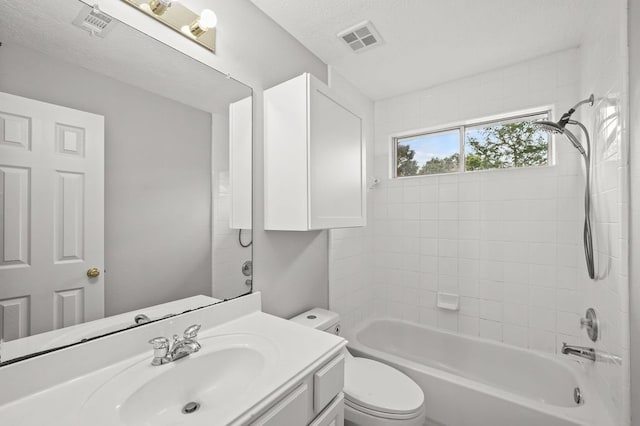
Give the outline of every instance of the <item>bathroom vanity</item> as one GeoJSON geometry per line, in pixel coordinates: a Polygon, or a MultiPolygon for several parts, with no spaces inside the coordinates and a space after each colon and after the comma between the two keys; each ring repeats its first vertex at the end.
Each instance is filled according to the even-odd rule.
{"type": "Polygon", "coordinates": [[[343,425],[344,348],[347,342],[340,337],[307,328],[261,312],[261,297],[259,292],[236,300],[202,309],[95,340],[3,367],[0,371],[0,382],[13,384],[0,388],[0,416],[3,424],[40,425],[130,425],[144,424],[227,425],[343,425]],[[169,363],[155,366],[151,365],[153,354],[149,339],[180,333],[192,324],[202,325],[198,338],[201,348],[198,352],[169,363]],[[32,379],[28,381],[21,380],[27,373],[32,379]]]}

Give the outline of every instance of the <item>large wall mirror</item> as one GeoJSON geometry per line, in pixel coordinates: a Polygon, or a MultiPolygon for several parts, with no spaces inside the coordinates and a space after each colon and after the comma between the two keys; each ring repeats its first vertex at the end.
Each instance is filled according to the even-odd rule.
{"type": "Polygon", "coordinates": [[[0,358],[6,364],[39,353],[247,294],[252,289],[251,180],[252,137],[251,122],[252,97],[250,88],[140,32],[79,2],[3,0],[0,4],[0,234],[0,358]],[[109,21],[100,32],[84,22],[97,19],[109,21]]]}

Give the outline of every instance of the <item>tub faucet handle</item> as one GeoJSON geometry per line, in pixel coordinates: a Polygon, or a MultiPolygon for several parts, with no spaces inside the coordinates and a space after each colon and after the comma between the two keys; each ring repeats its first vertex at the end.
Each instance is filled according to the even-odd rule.
{"type": "Polygon", "coordinates": [[[589,308],[586,312],[584,317],[581,318],[580,321],[581,328],[585,329],[590,339],[594,342],[598,339],[599,329],[598,321],[596,313],[593,308],[589,308]]]}
{"type": "Polygon", "coordinates": [[[592,327],[593,323],[593,319],[591,318],[581,318],[580,321],[581,328],[587,328],[592,327]]]}

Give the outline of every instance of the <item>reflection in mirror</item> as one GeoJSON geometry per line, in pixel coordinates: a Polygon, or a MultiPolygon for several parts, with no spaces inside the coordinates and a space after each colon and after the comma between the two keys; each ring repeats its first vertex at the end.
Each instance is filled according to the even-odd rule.
{"type": "Polygon", "coordinates": [[[251,107],[251,90],[246,86],[79,1],[55,2],[8,0],[0,3],[0,234],[0,361],[11,362],[30,354],[63,346],[246,294],[251,291],[251,107]]]}

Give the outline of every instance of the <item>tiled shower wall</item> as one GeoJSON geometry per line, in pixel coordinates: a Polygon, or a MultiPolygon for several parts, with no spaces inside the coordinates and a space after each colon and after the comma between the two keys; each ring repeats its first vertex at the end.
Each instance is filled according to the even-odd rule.
{"type": "Polygon", "coordinates": [[[377,103],[374,175],[382,179],[382,186],[373,192],[373,218],[375,249],[374,314],[387,315],[536,350],[555,352],[563,341],[576,341],[580,335],[579,321],[585,289],[577,285],[585,275],[582,256],[581,231],[583,180],[578,153],[567,141],[558,139],[555,145],[555,165],[550,167],[480,172],[398,179],[389,179],[391,143],[390,136],[397,132],[434,127],[532,108],[552,106],[556,115],[580,100],[579,81],[573,76],[580,59],[579,50],[572,49],[513,66],[377,103]],[[457,313],[436,308],[437,291],[460,294],[460,309],[457,313]]]}
{"type": "Polygon", "coordinates": [[[628,145],[625,125],[626,103],[626,1],[615,0],[614,4],[600,4],[593,10],[589,28],[593,29],[581,47],[376,103],[374,160],[368,159],[368,175],[381,179],[381,185],[369,192],[369,226],[361,229],[331,231],[330,307],[342,314],[347,327],[371,316],[391,316],[531,349],[558,353],[563,342],[593,346],[603,353],[621,357],[620,361],[595,363],[592,367],[603,389],[602,396],[619,424],[629,424],[628,248],[628,145]],[[553,106],[555,118],[592,92],[597,96],[595,108],[583,107],[581,116],[593,137],[595,176],[593,185],[598,281],[591,281],[586,274],[582,244],[584,174],[580,157],[566,139],[555,137],[555,166],[531,169],[492,171],[398,179],[390,179],[391,134],[434,127],[532,108],[553,106]],[[595,307],[602,322],[602,339],[592,345],[578,323],[587,307],[595,307]],[[457,293],[462,299],[459,313],[436,308],[437,291],[457,293]]]}
{"type": "MultiPolygon", "coordinates": [[[[212,114],[213,138],[213,150],[212,159],[214,174],[212,178],[212,283],[212,295],[216,298],[223,299],[234,298],[249,291],[251,287],[244,284],[247,278],[242,273],[242,264],[246,261],[252,259],[252,247],[242,248],[238,240],[238,229],[230,229],[231,201],[231,191],[229,177],[229,117],[227,113],[212,114]]],[[[243,244],[248,244],[253,236],[251,230],[243,230],[243,244]]]]}
{"type": "Polygon", "coordinates": [[[628,61],[626,24],[627,4],[625,0],[616,0],[602,4],[597,4],[587,24],[590,31],[586,33],[582,47],[581,64],[581,89],[584,94],[595,93],[596,101],[594,108],[582,111],[581,117],[591,132],[594,144],[594,183],[592,191],[594,202],[598,277],[597,281],[581,280],[579,284],[585,291],[584,307],[593,307],[598,312],[602,337],[594,344],[581,333],[581,344],[595,347],[603,355],[612,355],[612,362],[598,362],[590,366],[600,382],[601,394],[618,424],[629,425],[630,410],[629,349],[629,278],[628,269],[629,203],[628,168],[629,164],[628,109],[628,61]]]}

